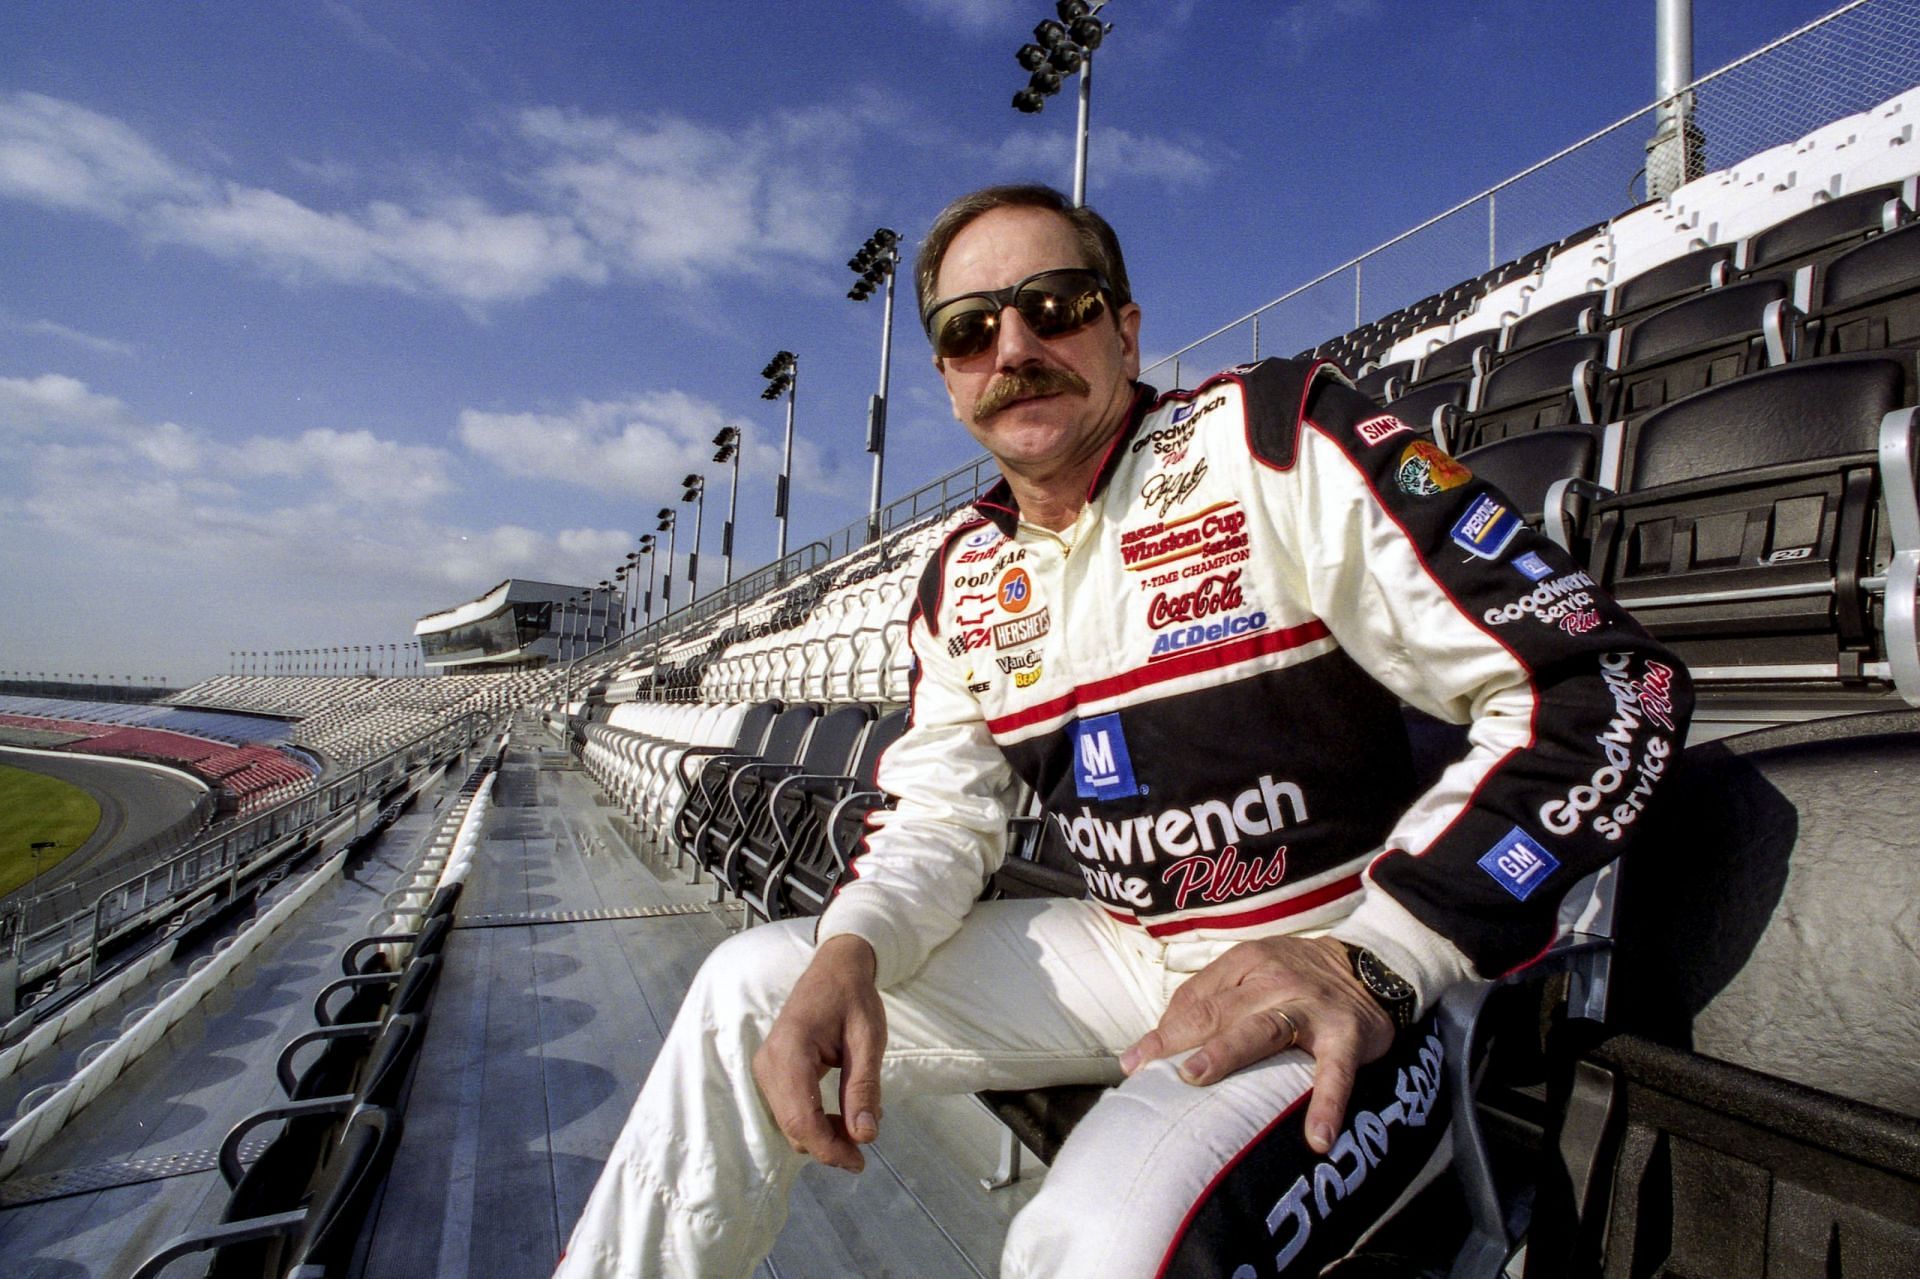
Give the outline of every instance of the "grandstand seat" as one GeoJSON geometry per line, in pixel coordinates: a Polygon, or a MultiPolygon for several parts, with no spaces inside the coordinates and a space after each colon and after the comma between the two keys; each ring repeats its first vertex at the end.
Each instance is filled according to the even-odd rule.
{"type": "MultiPolygon", "coordinates": [[[[333,979],[314,997],[314,1018],[320,1027],[361,1024],[401,1013],[425,1014],[440,973],[440,956],[428,953],[411,958],[398,972],[372,971],[333,979]],[[335,1005],[332,996],[344,990],[352,993],[335,1005]]],[[[429,927],[442,935],[452,922],[448,916],[429,927]]]]}
{"type": "Polygon", "coordinates": [[[1735,249],[1734,245],[1722,244],[1698,248],[1650,267],[1633,276],[1616,281],[1606,291],[1606,317],[1610,325],[1617,325],[1630,318],[1723,284],[1731,278],[1735,249]]]}
{"type": "Polygon", "coordinates": [[[696,858],[715,877],[717,893],[729,890],[738,895],[750,888],[759,889],[780,853],[772,822],[772,805],[783,783],[806,776],[839,776],[850,768],[862,737],[875,715],[872,705],[851,702],[819,714],[807,734],[804,748],[791,763],[767,758],[732,769],[727,778],[724,808],[702,831],[696,858]]]}
{"type": "Polygon", "coordinates": [[[727,738],[726,719],[719,719],[709,724],[710,737],[679,744],[669,742],[644,752],[640,761],[642,780],[639,784],[641,803],[635,814],[644,837],[657,847],[667,840],[673,818],[686,803],[700,766],[709,759],[726,757],[749,758],[759,755],[774,721],[783,708],[782,702],[767,700],[745,707],[735,722],[731,738],[727,738]]]}
{"type": "Polygon", "coordinates": [[[1355,386],[1364,394],[1381,404],[1396,397],[1413,371],[1415,361],[1409,358],[1382,365],[1366,371],[1355,378],[1355,386]]]}
{"type": "Polygon", "coordinates": [[[1444,444],[1456,428],[1457,420],[1471,393],[1471,381],[1465,377],[1427,382],[1402,394],[1384,405],[1384,411],[1391,414],[1417,431],[1423,431],[1444,444]]]}
{"type": "Polygon", "coordinates": [[[1814,284],[1808,324],[1820,353],[1920,347],[1920,223],[1869,239],[1831,259],[1814,284]]]}
{"type": "Polygon", "coordinates": [[[1920,700],[1920,660],[1914,656],[1913,566],[1920,557],[1920,515],[1915,514],[1913,375],[1911,355],[1864,353],[1805,360],[1700,391],[1627,425],[1621,451],[1620,492],[1593,503],[1590,572],[1600,584],[1688,661],[1702,690],[1720,684],[1792,689],[1891,688],[1920,700]]]}
{"type": "Polygon", "coordinates": [[[1744,276],[1783,275],[1879,234],[1897,229],[1911,216],[1897,184],[1860,191],[1823,202],[1753,234],[1746,242],[1738,267],[1744,276]]]}
{"type": "Polygon", "coordinates": [[[1463,373],[1474,377],[1486,371],[1493,340],[1486,332],[1471,332],[1434,347],[1420,359],[1416,373],[1409,381],[1409,389],[1414,389],[1432,381],[1463,373]]]}
{"type": "Polygon", "coordinates": [[[1463,451],[1514,434],[1577,423],[1594,424],[1604,420],[1601,415],[1606,409],[1609,385],[1605,363],[1605,339],[1595,335],[1582,335],[1544,344],[1500,362],[1477,383],[1475,397],[1462,419],[1452,446],[1463,451]]]}
{"type": "Polygon", "coordinates": [[[1627,867],[1610,991],[1609,1036],[1581,1054],[1566,1086],[1565,1110],[1545,1135],[1543,1191],[1528,1240],[1527,1276],[1622,1274],[1887,1276],[1909,1272],[1920,1253],[1920,1029],[1902,1010],[1917,975],[1911,908],[1920,890],[1910,846],[1917,815],[1912,780],[1920,766],[1920,715],[1905,710],[1825,719],[1725,739],[1687,750],[1677,780],[1685,797],[1650,814],[1640,859],[1627,867]]]}
{"type": "Polygon", "coordinates": [[[685,783],[684,798],[672,817],[669,829],[676,846],[676,863],[692,856],[696,881],[704,864],[700,858],[708,828],[716,825],[728,839],[734,834],[737,816],[728,801],[728,786],[733,771],[750,764],[791,764],[798,759],[812,725],[822,711],[815,702],[786,705],[772,719],[762,747],[752,755],[713,753],[683,757],[679,768],[685,783]]]}
{"type": "Polygon", "coordinates": [[[301,1205],[229,1222],[171,1240],[133,1272],[131,1279],[154,1279],[176,1260],[196,1252],[215,1252],[206,1272],[208,1279],[235,1279],[298,1274],[307,1279],[343,1274],[366,1218],[398,1143],[402,1123],[395,1112],[373,1106],[355,1110],[301,1205]]]}
{"type": "Polygon", "coordinates": [[[1506,328],[1500,353],[1502,357],[1512,356],[1548,341],[1601,331],[1604,294],[1597,290],[1589,290],[1540,305],[1531,305],[1506,328]]]}
{"type": "Polygon", "coordinates": [[[1758,278],[1716,288],[1647,313],[1617,331],[1615,358],[1615,411],[1624,416],[1640,414],[1688,393],[1799,357],[1804,339],[1804,314],[1789,301],[1790,285],[1779,278],[1758,278]]]}
{"type": "Polygon", "coordinates": [[[909,712],[902,707],[882,716],[869,725],[851,769],[845,775],[796,778],[769,806],[778,855],[758,886],[744,889],[741,896],[750,910],[767,920],[820,913],[846,870],[844,855],[829,836],[842,805],[857,795],[869,804],[882,798],[874,780],[882,755],[905,730],[909,712]]]}

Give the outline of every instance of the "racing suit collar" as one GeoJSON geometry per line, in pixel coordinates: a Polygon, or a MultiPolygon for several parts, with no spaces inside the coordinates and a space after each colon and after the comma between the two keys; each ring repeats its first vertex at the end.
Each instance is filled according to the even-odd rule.
{"type": "MultiPolygon", "coordinates": [[[[1159,398],[1157,390],[1146,383],[1134,382],[1133,398],[1122,426],[1113,436],[1089,485],[1085,500],[1091,502],[1102,492],[1124,453],[1120,446],[1130,440],[1159,398]]],[[[975,510],[1008,537],[1013,537],[1018,527],[1020,512],[1010,485],[1003,476],[973,503],[975,510]]]]}

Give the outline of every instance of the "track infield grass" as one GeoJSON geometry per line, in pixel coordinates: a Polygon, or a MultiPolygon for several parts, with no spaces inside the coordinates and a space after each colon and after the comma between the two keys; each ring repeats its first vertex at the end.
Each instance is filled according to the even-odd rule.
{"type": "Polygon", "coordinates": [[[0,895],[26,884],[36,874],[32,844],[52,840],[58,847],[41,851],[39,867],[41,874],[51,870],[59,861],[78,849],[94,831],[100,820],[100,808],[93,797],[76,786],[27,770],[0,765],[0,895]]]}

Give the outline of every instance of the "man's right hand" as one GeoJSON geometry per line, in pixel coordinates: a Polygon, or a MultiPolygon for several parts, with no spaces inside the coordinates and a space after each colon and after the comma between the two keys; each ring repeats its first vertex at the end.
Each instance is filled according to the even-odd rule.
{"type": "Polygon", "coordinates": [[[875,983],[875,957],[870,944],[859,938],[842,934],[821,943],[752,1061],[753,1076],[777,1123],[793,1149],[827,1165],[858,1173],[866,1163],[859,1147],[876,1139],[881,1110],[879,1070],[886,1039],[885,1011],[875,983]],[[820,1097],[820,1080],[834,1067],[841,1069],[839,1116],[825,1114],[820,1097]]]}

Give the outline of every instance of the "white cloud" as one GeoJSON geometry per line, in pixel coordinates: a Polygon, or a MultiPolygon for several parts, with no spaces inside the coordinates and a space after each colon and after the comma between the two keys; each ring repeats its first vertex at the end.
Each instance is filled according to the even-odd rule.
{"type": "Polygon", "coordinates": [[[328,429],[311,429],[292,439],[253,437],[235,450],[230,464],[240,474],[271,475],[300,479],[318,476],[328,481],[335,491],[358,503],[380,506],[410,506],[423,504],[452,490],[446,471],[447,457],[443,450],[382,440],[365,430],[344,432],[328,429]]]}
{"type": "Polygon", "coordinates": [[[0,377],[0,440],[10,434],[24,436],[76,428],[97,431],[119,427],[129,419],[126,407],[120,400],[93,392],[80,380],[61,374],[49,373],[33,378],[0,377]]]}
{"type": "MultiPolygon", "coordinates": [[[[680,391],[638,394],[615,401],[581,401],[565,412],[493,412],[471,409],[461,412],[456,434],[464,445],[509,475],[544,479],[632,497],[648,503],[677,503],[683,477],[689,473],[707,473],[714,493],[720,489],[711,459],[713,436],[730,421],[718,406],[680,391]]],[[[816,491],[836,492],[840,481],[824,469],[817,453],[806,440],[795,441],[795,485],[816,491]]],[[[779,449],[749,434],[742,456],[743,472],[769,474],[779,470],[779,449]]]]}
{"type": "Polygon", "coordinates": [[[1035,5],[1017,0],[904,0],[904,6],[930,20],[947,22],[971,34],[989,34],[997,31],[1016,32],[1025,29],[1023,22],[1030,26],[1035,5]]]}
{"type": "Polygon", "coordinates": [[[577,582],[599,581],[633,543],[630,531],[586,527],[544,531],[511,524],[472,528],[437,519],[422,499],[447,491],[445,451],[384,440],[366,431],[311,430],[290,438],[256,436],[227,447],[196,428],[144,421],[122,401],[63,374],[0,379],[0,599],[32,599],[53,583],[95,583],[70,592],[53,631],[40,612],[0,609],[0,651],[27,653],[50,649],[108,671],[131,659],[198,678],[226,648],[399,639],[420,614],[470,599],[508,575],[577,582]],[[89,651],[97,635],[112,632],[105,651],[89,651]]]}
{"type": "Polygon", "coordinates": [[[445,450],[379,439],[367,430],[311,429],[294,438],[255,435],[228,446],[203,430],[174,423],[141,421],[122,401],[95,391],[71,376],[50,373],[33,378],[0,378],[0,452],[13,454],[14,473],[31,481],[37,473],[72,476],[96,486],[95,493],[124,493],[129,486],[156,480],[203,496],[236,493],[224,480],[187,477],[275,477],[304,482],[318,480],[320,500],[357,508],[412,508],[450,491],[445,450]]]}
{"type": "Polygon", "coordinates": [[[16,332],[52,337],[99,354],[129,356],[136,350],[131,343],[90,334],[47,319],[32,321],[7,320],[6,327],[16,332]]]}
{"type": "Polygon", "coordinates": [[[628,274],[689,284],[709,272],[749,273],[761,270],[769,258],[790,257],[822,262],[834,255],[850,212],[852,182],[843,156],[852,139],[849,120],[829,113],[797,114],[731,132],[663,116],[639,125],[550,108],[523,111],[518,121],[520,135],[543,157],[531,181],[552,207],[566,209],[600,249],[628,274]]]}
{"type": "MultiPolygon", "coordinates": [[[[1201,143],[1149,136],[1113,126],[1096,126],[1089,135],[1088,184],[1098,187],[1124,178],[1157,182],[1167,187],[1185,189],[1209,182],[1219,170],[1218,164],[1207,156],[1201,143]]],[[[1066,131],[1024,129],[1009,135],[995,150],[993,161],[1002,171],[1024,175],[1070,174],[1073,160],[1073,139],[1066,131]]],[[[1064,175],[1056,183],[1064,188],[1067,184],[1064,175]]]]}
{"type": "Polygon", "coordinates": [[[1272,14],[1271,29],[1290,62],[1301,63],[1319,43],[1332,38],[1347,38],[1347,28],[1359,24],[1371,23],[1384,17],[1383,0],[1295,0],[1272,14]]]}
{"type": "Polygon", "coordinates": [[[127,125],[77,105],[35,93],[19,92],[0,98],[0,193],[44,205],[110,216],[125,216],[156,199],[204,198],[204,182],[169,161],[127,125]]]}
{"type": "Polygon", "coordinates": [[[246,261],[289,281],[321,280],[382,287],[482,304],[531,297],[567,280],[600,285],[616,275],[691,288],[716,274],[763,275],[789,262],[812,267],[838,256],[853,201],[851,157],[864,124],[861,108],[789,113],[727,131],[664,115],[637,124],[549,108],[527,109],[514,120],[512,134],[526,171],[507,175],[532,206],[504,211],[469,193],[452,191],[407,203],[377,199],[355,208],[319,209],[273,190],[199,172],[170,159],[128,125],[83,107],[34,93],[0,97],[0,196],[114,220],[154,243],[187,245],[223,258],[246,261]]]}

